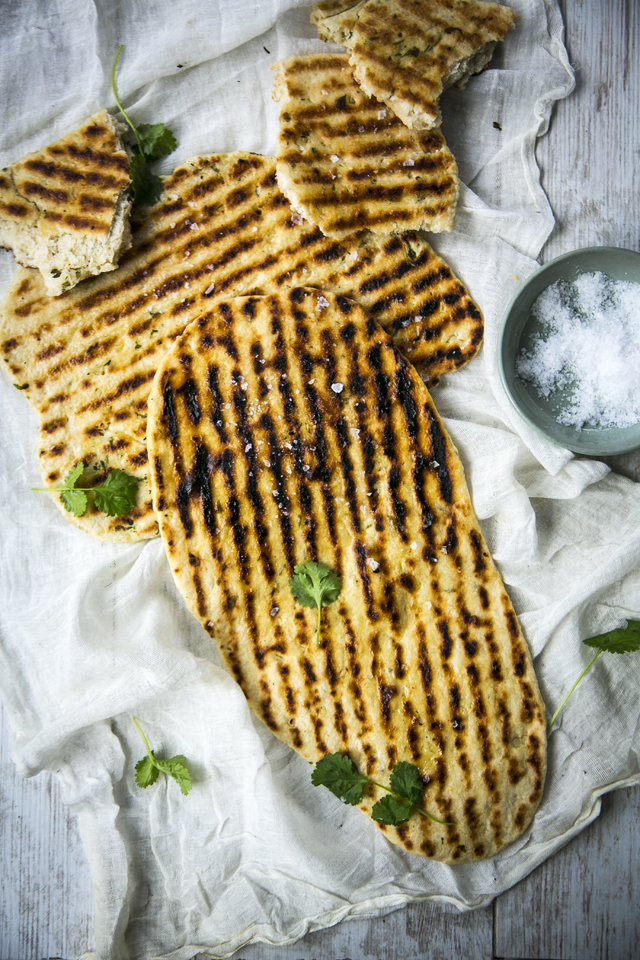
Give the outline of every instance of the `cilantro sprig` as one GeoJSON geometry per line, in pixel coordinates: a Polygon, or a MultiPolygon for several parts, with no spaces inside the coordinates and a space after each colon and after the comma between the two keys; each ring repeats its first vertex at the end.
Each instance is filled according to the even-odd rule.
{"type": "Polygon", "coordinates": [[[161,178],[151,173],[148,167],[149,163],[173,152],[176,148],[177,142],[173,133],[161,123],[155,124],[142,124],[137,127],[133,124],[120,102],[117,93],[115,79],[117,62],[125,45],[121,44],[116,51],[111,72],[111,81],[113,96],[120,111],[133,132],[136,141],[132,146],[133,154],[131,158],[129,171],[134,204],[143,204],[152,205],[158,201],[163,191],[163,186],[161,178]]]}
{"type": "Polygon", "coordinates": [[[317,630],[316,639],[318,647],[320,642],[321,612],[323,606],[327,606],[332,603],[338,598],[342,586],[340,577],[329,567],[325,564],[313,561],[307,561],[303,564],[295,565],[294,574],[289,581],[289,587],[295,599],[303,606],[318,609],[317,630]]]}
{"type": "Polygon", "coordinates": [[[576,688],[601,654],[605,652],[617,654],[623,654],[640,650],[640,621],[629,620],[626,627],[613,630],[584,640],[583,643],[587,646],[598,650],[594,657],[590,660],[556,710],[548,724],[548,729],[550,730],[561,711],[576,688]]]}
{"type": "Polygon", "coordinates": [[[111,470],[102,484],[91,487],[77,485],[84,471],[84,464],[80,461],[65,477],[62,488],[30,488],[34,491],[52,493],[59,492],[61,500],[66,509],[77,517],[83,516],[87,509],[91,496],[96,508],[109,516],[124,516],[135,507],[139,478],[130,475],[119,469],[111,470]]]}
{"type": "Polygon", "coordinates": [[[389,825],[398,826],[406,822],[415,811],[441,825],[452,825],[451,822],[442,821],[427,812],[421,805],[424,797],[425,787],[417,767],[409,762],[401,761],[394,766],[390,778],[390,787],[364,776],[349,756],[341,753],[328,754],[316,763],[311,778],[313,786],[325,786],[339,799],[346,804],[355,805],[362,801],[365,791],[370,784],[385,790],[387,795],[374,804],[371,814],[372,818],[378,822],[389,825]]]}
{"type": "Polygon", "coordinates": [[[158,760],[151,749],[137,719],[133,717],[133,721],[142,737],[148,754],[135,765],[135,781],[138,786],[145,789],[156,782],[160,771],[171,777],[177,782],[183,795],[186,796],[192,788],[192,777],[187,765],[187,761],[184,756],[178,755],[166,760],[158,760]]]}

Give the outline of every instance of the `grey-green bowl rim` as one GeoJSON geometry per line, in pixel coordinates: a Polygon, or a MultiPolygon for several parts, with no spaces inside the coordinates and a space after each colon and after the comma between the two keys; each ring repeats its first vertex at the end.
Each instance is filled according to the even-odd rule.
{"type": "Polygon", "coordinates": [[[626,430],[634,430],[635,426],[624,428],[619,428],[618,432],[621,438],[618,443],[613,442],[608,450],[590,448],[588,441],[589,434],[595,434],[600,432],[586,427],[580,434],[588,440],[574,444],[561,441],[552,436],[522,410],[513,395],[506,378],[503,362],[503,342],[506,329],[514,306],[534,279],[565,261],[570,261],[578,255],[607,253],[627,256],[640,262],[640,252],[628,248],[607,246],[590,246],[571,250],[539,266],[523,283],[513,295],[503,313],[497,337],[497,361],[500,380],[511,405],[518,415],[523,420],[538,434],[554,445],[583,455],[594,456],[610,456],[628,452],[640,447],[640,439],[636,436],[632,441],[623,439],[626,430]]]}

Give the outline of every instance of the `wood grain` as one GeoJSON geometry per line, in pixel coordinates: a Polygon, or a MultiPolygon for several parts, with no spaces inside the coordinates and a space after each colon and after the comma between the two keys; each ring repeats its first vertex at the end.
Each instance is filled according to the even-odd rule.
{"type": "Polygon", "coordinates": [[[1,876],[0,915],[0,959],[5,960],[40,960],[51,957],[77,958],[84,952],[91,941],[93,924],[92,888],[88,867],[74,817],[62,802],[60,789],[53,775],[43,773],[29,781],[19,776],[11,758],[8,722],[0,701],[0,857],[1,876]]]}
{"type": "Polygon", "coordinates": [[[501,896],[495,905],[495,931],[494,956],[532,960],[636,960],[640,955],[640,846],[640,789],[634,788],[606,795],[603,799],[601,815],[590,827],[523,881],[501,896]]]}
{"type": "MultiPolygon", "coordinates": [[[[590,0],[560,0],[566,28],[566,44],[578,83],[574,95],[558,103],[548,135],[538,142],[537,155],[545,188],[558,223],[543,251],[543,262],[582,246],[608,245],[640,250],[640,110],[640,61],[637,50],[640,39],[640,11],[636,0],[610,0],[606,5],[590,0]]],[[[495,902],[494,957],[534,960],[634,960],[640,957],[640,911],[636,908],[640,894],[640,787],[604,796],[600,818],[568,846],[495,902]]],[[[636,481],[640,480],[640,450],[606,459],[612,468],[636,481]]]]}
{"type": "MultiPolygon", "coordinates": [[[[351,958],[355,960],[426,960],[451,960],[457,958],[468,960],[489,960],[493,955],[493,915],[491,907],[463,914],[448,905],[424,903],[411,905],[386,917],[373,920],[350,920],[327,930],[310,934],[290,947],[270,947],[263,944],[255,944],[244,948],[234,954],[231,960],[333,960],[337,958],[351,958]]],[[[208,960],[203,954],[198,960],[208,960]]]]}
{"type": "Polygon", "coordinates": [[[556,226],[543,251],[543,260],[547,261],[579,246],[608,245],[640,250],[640,112],[637,107],[640,90],[640,6],[636,0],[560,0],[566,31],[565,45],[576,74],[576,90],[570,98],[557,102],[549,133],[538,141],[537,155],[542,175],[541,181],[556,217],[556,226]]]}

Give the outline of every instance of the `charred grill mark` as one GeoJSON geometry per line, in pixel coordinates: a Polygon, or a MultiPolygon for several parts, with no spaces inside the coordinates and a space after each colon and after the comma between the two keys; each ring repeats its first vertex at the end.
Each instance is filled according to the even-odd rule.
{"type": "MultiPolygon", "coordinates": [[[[390,497],[397,529],[402,540],[406,542],[408,539],[406,528],[406,506],[398,493],[401,481],[401,476],[399,467],[394,464],[389,471],[388,480],[388,485],[390,497]]],[[[385,444],[385,452],[388,451],[390,445],[387,441],[385,444]]],[[[393,434],[391,426],[389,429],[389,435],[393,434]]]]}
{"type": "Polygon", "coordinates": [[[460,687],[455,683],[449,688],[449,697],[451,717],[451,726],[458,734],[456,738],[456,746],[458,746],[459,735],[464,728],[464,722],[460,714],[460,687]]]}
{"type": "Polygon", "coordinates": [[[334,724],[337,731],[343,742],[347,743],[347,727],[344,718],[344,710],[341,703],[339,701],[335,701],[334,706],[334,724]]]}
{"type": "Polygon", "coordinates": [[[197,445],[192,474],[193,491],[200,497],[205,525],[210,538],[215,538],[217,531],[217,527],[211,489],[210,467],[208,449],[202,444],[197,445]]]}
{"type": "MultiPolygon", "coordinates": [[[[361,726],[360,731],[360,737],[366,728],[367,715],[366,710],[366,705],[364,701],[358,679],[361,673],[361,666],[358,660],[357,653],[357,644],[352,625],[347,621],[345,625],[345,630],[347,638],[346,646],[347,662],[347,670],[352,678],[349,682],[349,689],[354,701],[354,713],[361,726]]],[[[346,616],[346,609],[343,608],[340,612],[341,617],[346,616]]]]}
{"type": "Polygon", "coordinates": [[[403,704],[403,711],[409,722],[406,733],[406,737],[413,761],[419,760],[421,755],[419,747],[419,741],[420,737],[418,728],[420,724],[419,719],[410,701],[406,700],[403,704]]]}
{"type": "MultiPolygon", "coordinates": [[[[469,534],[469,539],[474,559],[474,571],[476,574],[480,574],[484,573],[486,566],[481,543],[477,532],[472,529],[469,534]]],[[[481,594],[481,603],[483,598],[481,594]]]]}
{"type": "Polygon", "coordinates": [[[185,408],[192,424],[198,425],[201,418],[201,414],[197,389],[193,379],[189,377],[177,392],[183,396],[185,408]]]}
{"type": "Polygon", "coordinates": [[[235,390],[233,394],[233,403],[237,419],[237,432],[246,465],[245,490],[248,502],[252,506],[254,532],[258,542],[262,566],[267,583],[272,581],[275,574],[273,559],[270,549],[268,533],[268,528],[264,522],[265,512],[264,503],[259,488],[257,479],[260,469],[257,459],[254,438],[249,427],[246,410],[247,400],[243,390],[235,390]]]}
{"type": "Polygon", "coordinates": [[[56,432],[61,429],[66,425],[67,420],[66,416],[62,418],[57,418],[46,423],[42,424],[41,428],[42,432],[46,434],[50,434],[56,432]]]}
{"type": "Polygon", "coordinates": [[[427,458],[418,448],[414,455],[413,478],[414,491],[421,513],[421,532],[425,542],[422,555],[424,560],[431,560],[435,559],[433,532],[432,528],[435,518],[429,504],[425,486],[427,477],[429,473],[429,464],[427,458]]]}
{"type": "Polygon", "coordinates": [[[527,820],[528,808],[526,804],[520,804],[518,807],[514,816],[514,824],[518,830],[522,831],[527,820]]]}
{"type": "Polygon", "coordinates": [[[312,716],[312,723],[317,747],[320,753],[324,754],[328,753],[328,748],[321,735],[321,731],[323,726],[323,721],[317,716],[312,716]]]}
{"type": "Polygon", "coordinates": [[[382,348],[380,343],[377,343],[367,351],[367,359],[374,372],[374,379],[376,391],[376,410],[377,416],[381,419],[386,419],[390,411],[390,402],[389,391],[390,381],[388,375],[382,371],[382,348]]]}
{"type": "Polygon", "coordinates": [[[439,619],[437,622],[437,627],[442,639],[440,650],[443,661],[447,661],[450,656],[452,648],[452,643],[449,631],[449,627],[447,621],[443,619],[439,619]]]}
{"type": "Polygon", "coordinates": [[[432,682],[433,676],[427,652],[426,641],[426,635],[423,623],[417,624],[417,631],[419,640],[418,645],[418,667],[424,691],[427,698],[428,712],[433,719],[433,708],[434,702],[431,693],[432,682]]]}
{"type": "Polygon", "coordinates": [[[446,440],[439,423],[428,405],[425,405],[425,411],[429,424],[429,430],[434,460],[438,465],[436,468],[441,498],[448,504],[452,502],[453,487],[451,477],[448,470],[448,454],[446,440]]]}
{"type": "Polygon", "coordinates": [[[372,623],[376,622],[379,618],[379,612],[375,609],[369,573],[366,564],[366,548],[360,540],[355,540],[353,546],[357,566],[362,586],[368,620],[372,623]]]}
{"type": "Polygon", "coordinates": [[[418,437],[418,408],[413,395],[413,387],[406,362],[398,355],[398,361],[396,375],[396,394],[404,413],[406,426],[408,434],[415,443],[418,437]]]}
{"type": "Polygon", "coordinates": [[[503,745],[508,748],[511,740],[511,732],[512,728],[511,723],[511,717],[506,703],[504,699],[498,699],[498,709],[499,721],[501,729],[501,737],[503,745]]]}
{"type": "Polygon", "coordinates": [[[542,786],[544,765],[542,744],[539,737],[534,733],[530,733],[528,738],[529,752],[526,757],[526,761],[530,766],[533,773],[534,779],[532,791],[529,797],[529,802],[533,804],[537,802],[542,792],[542,786]]]}
{"type": "Polygon", "coordinates": [[[378,694],[380,713],[384,726],[388,728],[390,720],[390,702],[393,697],[397,695],[397,687],[385,685],[379,675],[376,679],[378,694]]]}
{"type": "Polygon", "coordinates": [[[356,486],[353,475],[354,469],[348,453],[349,444],[348,429],[344,417],[339,416],[335,424],[335,431],[338,441],[338,446],[340,453],[340,462],[345,493],[350,512],[353,530],[357,534],[361,532],[361,521],[358,507],[356,486]]]}
{"type": "Polygon", "coordinates": [[[165,425],[168,437],[172,447],[175,452],[178,440],[178,421],[175,408],[174,395],[169,376],[166,375],[162,391],[163,399],[163,408],[162,419],[165,425]]]}
{"type": "Polygon", "coordinates": [[[211,421],[218,435],[219,439],[222,444],[227,444],[228,440],[223,415],[223,401],[219,386],[219,372],[218,367],[214,365],[209,365],[207,376],[211,403],[211,411],[210,415],[211,421]]]}
{"type": "Polygon", "coordinates": [[[325,648],[325,672],[332,694],[334,694],[334,689],[338,681],[338,677],[332,655],[330,646],[324,640],[325,648]]]}
{"type": "Polygon", "coordinates": [[[403,679],[406,674],[407,670],[406,664],[404,663],[402,646],[396,642],[394,643],[395,665],[395,674],[398,679],[403,679]]]}
{"type": "Polygon", "coordinates": [[[341,551],[338,540],[336,515],[334,498],[330,486],[331,473],[328,467],[329,459],[326,441],[323,428],[323,417],[314,386],[305,379],[304,384],[304,392],[309,416],[314,426],[314,440],[316,464],[317,464],[314,479],[318,479],[321,484],[321,492],[326,523],[337,566],[340,570],[341,565],[340,561],[341,551]]]}
{"type": "Polygon", "coordinates": [[[379,496],[377,486],[377,477],[375,467],[375,456],[376,444],[368,428],[366,421],[366,408],[363,403],[362,409],[358,411],[360,438],[363,460],[365,478],[367,486],[367,491],[371,512],[375,513],[379,504],[379,496]]]}
{"type": "Polygon", "coordinates": [[[247,527],[240,522],[240,503],[235,485],[235,481],[233,465],[233,456],[230,449],[226,447],[220,458],[220,467],[229,494],[227,503],[228,525],[231,530],[236,549],[236,557],[242,582],[247,585],[250,580],[249,564],[250,559],[247,550],[247,527]]]}
{"type": "Polygon", "coordinates": [[[406,506],[399,493],[401,481],[401,474],[396,455],[396,438],[391,417],[391,379],[382,369],[382,345],[377,343],[366,352],[369,363],[375,372],[374,377],[376,392],[376,409],[379,417],[385,421],[383,436],[383,451],[390,464],[390,469],[388,475],[388,487],[390,500],[393,510],[396,527],[403,542],[408,540],[406,528],[406,506]]]}
{"type": "Polygon", "coordinates": [[[270,470],[276,485],[276,489],[274,493],[274,498],[278,514],[278,520],[281,531],[282,545],[290,575],[292,575],[295,563],[290,515],[291,504],[282,471],[282,459],[276,436],[275,426],[270,414],[263,414],[260,419],[260,424],[267,434],[269,449],[269,461],[271,465],[270,470]]]}
{"type": "MultiPolygon", "coordinates": [[[[144,374],[138,374],[121,381],[117,388],[107,395],[79,409],[80,414],[88,410],[96,410],[111,403],[124,395],[133,393],[150,382],[155,377],[155,369],[144,374]]],[[[146,409],[146,396],[143,404],[146,409]]]]}
{"type": "Polygon", "coordinates": [[[273,731],[277,731],[278,725],[273,716],[271,709],[271,697],[268,685],[265,680],[261,680],[260,685],[262,695],[259,700],[259,704],[262,717],[267,726],[273,731]]]}
{"type": "Polygon", "coordinates": [[[196,607],[199,615],[203,618],[206,614],[206,604],[203,590],[199,574],[195,571],[192,571],[191,577],[196,595],[196,607]]]}

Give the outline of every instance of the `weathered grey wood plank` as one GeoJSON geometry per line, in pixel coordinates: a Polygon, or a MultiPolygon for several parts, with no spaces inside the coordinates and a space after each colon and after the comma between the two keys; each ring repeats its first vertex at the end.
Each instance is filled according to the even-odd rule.
{"type": "Polygon", "coordinates": [[[601,815],[589,828],[522,882],[500,897],[495,906],[495,930],[494,957],[540,960],[638,960],[640,951],[640,787],[607,794],[603,799],[601,815]]]}
{"type": "Polygon", "coordinates": [[[576,89],[573,95],[557,104],[548,135],[537,141],[537,156],[542,172],[542,183],[556,217],[557,224],[542,253],[545,261],[577,247],[593,245],[611,245],[640,250],[640,113],[638,106],[640,91],[640,6],[636,0],[559,0],[564,19],[566,32],[565,44],[576,73],[576,89]]]}
{"type": "Polygon", "coordinates": [[[42,774],[30,781],[18,776],[11,758],[8,724],[0,701],[0,859],[2,885],[0,895],[0,960],[40,960],[51,957],[62,957],[73,960],[87,950],[92,940],[93,918],[92,890],[89,870],[74,818],[63,805],[58,784],[51,775],[42,774]]]}
{"type": "Polygon", "coordinates": [[[345,958],[353,960],[428,960],[451,960],[458,957],[467,960],[489,960],[493,955],[493,913],[491,907],[463,914],[445,905],[424,903],[411,905],[386,917],[374,920],[355,920],[344,922],[331,929],[310,934],[290,947],[270,947],[263,944],[255,944],[239,950],[231,960],[307,960],[345,958]]]}
{"type": "MultiPolygon", "coordinates": [[[[635,0],[612,0],[604,5],[591,0],[560,0],[566,31],[566,43],[578,82],[573,96],[558,103],[548,136],[538,141],[537,155],[545,188],[558,222],[542,253],[544,262],[577,247],[601,244],[640,249],[640,164],[640,112],[640,60],[637,51],[640,34],[640,10],[635,0]]],[[[494,957],[535,960],[636,960],[640,955],[640,912],[637,908],[640,877],[640,787],[605,796],[600,818],[563,850],[495,902],[494,957]]],[[[613,469],[640,481],[640,451],[606,459],[613,469]]]]}

